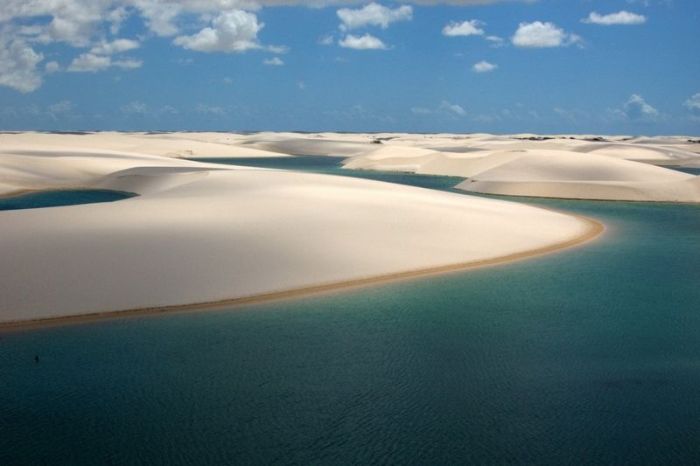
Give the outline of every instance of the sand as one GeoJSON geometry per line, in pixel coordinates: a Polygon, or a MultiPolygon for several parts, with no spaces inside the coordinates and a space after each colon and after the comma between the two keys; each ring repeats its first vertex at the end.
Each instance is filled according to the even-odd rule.
{"type": "MultiPolygon", "coordinates": [[[[0,297],[0,322],[31,321],[144,309],[168,309],[200,303],[234,302],[370,282],[520,258],[568,247],[598,234],[601,227],[583,219],[522,204],[352,178],[199,163],[180,159],[183,150],[204,152],[212,143],[228,156],[250,156],[252,148],[267,157],[272,151],[252,147],[271,135],[224,135],[220,133],[160,135],[106,133],[86,135],[0,134],[0,194],[51,188],[83,187],[133,191],[139,196],[119,202],[0,212],[0,297]]],[[[376,150],[370,135],[321,135],[314,135],[320,141],[344,140],[376,150]]],[[[281,140],[289,140],[291,135],[279,135],[281,140]]]]}
{"type": "Polygon", "coordinates": [[[558,138],[540,141],[522,140],[517,138],[531,138],[536,136],[524,135],[516,137],[492,137],[480,136],[469,139],[424,138],[419,148],[408,139],[393,139],[379,148],[345,159],[345,168],[407,172],[462,177],[470,179],[458,185],[459,189],[482,193],[517,196],[531,196],[556,198],[700,203],[700,183],[697,176],[671,169],[679,166],[700,167],[700,155],[688,150],[683,143],[674,148],[667,140],[634,144],[629,142],[590,142],[579,139],[558,138]]]}

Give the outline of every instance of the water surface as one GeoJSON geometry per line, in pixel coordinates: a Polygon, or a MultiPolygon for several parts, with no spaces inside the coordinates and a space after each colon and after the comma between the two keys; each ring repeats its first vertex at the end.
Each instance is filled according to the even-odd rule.
{"type": "MultiPolygon", "coordinates": [[[[517,263],[315,297],[233,309],[131,318],[0,335],[0,464],[160,464],[164,465],[217,464],[700,464],[700,207],[669,204],[515,199],[599,218],[610,228],[603,238],[581,248],[517,263]]],[[[356,175],[448,189],[453,178],[365,172],[356,175]]]]}
{"type": "Polygon", "coordinates": [[[15,196],[0,198],[0,211],[5,210],[11,210],[41,208],[107,202],[111,202],[136,196],[136,194],[110,190],[83,189],[81,190],[49,190],[29,193],[15,196]]]}

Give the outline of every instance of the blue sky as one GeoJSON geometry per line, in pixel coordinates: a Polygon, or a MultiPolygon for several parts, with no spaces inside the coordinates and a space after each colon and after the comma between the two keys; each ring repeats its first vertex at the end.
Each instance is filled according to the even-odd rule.
{"type": "Polygon", "coordinates": [[[0,15],[0,128],[6,130],[35,129],[62,130],[245,130],[600,133],[651,134],[700,134],[700,3],[694,0],[544,0],[535,1],[451,0],[417,0],[405,2],[258,0],[5,0],[0,15]]]}

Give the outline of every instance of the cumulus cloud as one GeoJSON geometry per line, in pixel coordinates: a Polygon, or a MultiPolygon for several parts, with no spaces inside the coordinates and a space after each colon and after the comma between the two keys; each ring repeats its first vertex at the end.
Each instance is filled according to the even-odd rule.
{"type": "Polygon", "coordinates": [[[623,112],[626,117],[632,120],[652,120],[657,119],[660,115],[658,110],[646,102],[644,98],[637,94],[633,94],[623,106],[623,112]]]}
{"type": "Polygon", "coordinates": [[[530,23],[522,22],[511,39],[514,46],[526,48],[546,48],[567,46],[573,44],[581,42],[581,38],[574,34],[568,33],[551,22],[546,22],[537,21],[530,23]]]}
{"type": "Polygon", "coordinates": [[[143,63],[142,61],[129,58],[117,59],[113,59],[112,56],[120,53],[138,48],[141,44],[137,41],[128,39],[117,39],[110,42],[104,40],[95,45],[87,52],[81,54],[72,61],[66,71],[73,72],[96,72],[105,70],[112,67],[127,69],[133,69],[141,67],[143,63]]]}
{"type": "Polygon", "coordinates": [[[462,36],[483,35],[485,32],[482,27],[485,24],[478,20],[467,20],[462,22],[452,22],[446,25],[442,30],[443,35],[452,37],[457,36],[462,36]]]}
{"type": "Polygon", "coordinates": [[[338,42],[341,47],[359,50],[386,50],[388,47],[378,38],[367,33],[361,36],[357,36],[350,34],[338,42]]]}
{"type": "Polygon", "coordinates": [[[684,106],[692,113],[695,115],[700,116],[700,92],[695,94],[689,98],[684,102],[684,106]]]}
{"type": "Polygon", "coordinates": [[[103,41],[93,47],[90,51],[90,53],[101,55],[110,55],[120,53],[138,48],[140,45],[139,41],[128,39],[117,39],[111,42],[103,41]]]}
{"type": "MultiPolygon", "coordinates": [[[[362,3],[362,0],[258,0],[257,3],[261,6],[273,6],[290,5],[305,6],[315,8],[320,8],[330,6],[335,6],[362,3]]],[[[510,2],[533,3],[538,0],[403,0],[402,3],[405,3],[426,6],[446,5],[455,6],[474,6],[510,2]]]]}
{"type": "Polygon", "coordinates": [[[43,60],[43,55],[35,51],[31,46],[21,39],[8,40],[0,34],[0,85],[12,88],[22,93],[32,92],[42,85],[42,80],[37,68],[38,64],[43,60]]]}
{"type": "Polygon", "coordinates": [[[458,116],[465,116],[466,112],[463,107],[457,104],[451,103],[447,101],[442,101],[439,109],[445,111],[449,112],[458,116]]]}
{"type": "Polygon", "coordinates": [[[68,67],[66,71],[73,72],[96,72],[105,70],[112,67],[124,69],[135,69],[141,67],[143,62],[139,60],[129,59],[113,60],[111,56],[105,55],[99,55],[88,52],[89,53],[84,53],[75,58],[68,67]]]}
{"type": "Polygon", "coordinates": [[[646,16],[622,10],[618,12],[605,15],[602,15],[596,12],[591,12],[588,17],[582,20],[583,23],[602,25],[606,26],[615,25],[639,25],[644,24],[647,20],[646,16]]]}
{"type": "Polygon", "coordinates": [[[61,71],[61,66],[58,62],[54,61],[50,61],[45,64],[44,68],[46,73],[48,74],[52,74],[61,71]]]}
{"type": "MultiPolygon", "coordinates": [[[[40,47],[58,42],[82,49],[86,53],[67,66],[74,71],[91,71],[113,67],[132,68],[140,66],[141,62],[131,59],[118,60],[109,57],[138,47],[136,41],[117,37],[127,18],[138,18],[150,33],[162,37],[173,37],[175,44],[187,49],[205,52],[238,52],[258,48],[266,48],[272,51],[282,49],[260,46],[257,36],[263,25],[258,22],[255,12],[262,8],[292,5],[315,8],[337,6],[348,12],[341,21],[345,28],[369,26],[387,27],[394,22],[411,20],[413,11],[410,4],[427,6],[438,5],[468,6],[499,3],[503,1],[517,1],[528,2],[533,0],[404,0],[402,6],[386,7],[376,3],[367,4],[361,0],[2,0],[0,13],[0,59],[0,84],[23,92],[30,92],[38,88],[42,81],[37,66],[43,59],[40,47]],[[203,21],[209,23],[197,32],[191,32],[192,26],[203,21]]],[[[348,46],[359,48],[386,48],[380,40],[369,36],[349,36],[341,41],[348,46]]],[[[54,62],[44,68],[47,74],[59,71],[62,67],[54,62]]]]}
{"type": "Polygon", "coordinates": [[[344,8],[337,11],[337,15],[341,22],[341,29],[348,30],[371,26],[378,26],[385,29],[393,22],[408,21],[412,19],[413,10],[411,6],[404,5],[394,9],[375,3],[371,3],[359,9],[352,9],[344,8]]]}
{"type": "Polygon", "coordinates": [[[257,34],[263,28],[264,24],[259,23],[255,14],[241,10],[234,10],[220,14],[212,20],[211,25],[192,35],[182,35],[175,38],[174,43],[188,49],[203,52],[215,52],[238,53],[261,47],[257,40],[257,34]]]}
{"type": "Polygon", "coordinates": [[[497,69],[498,65],[490,63],[487,61],[481,61],[475,64],[474,64],[472,68],[474,72],[481,73],[485,73],[493,71],[497,69]]]}
{"type": "Polygon", "coordinates": [[[502,47],[504,44],[504,39],[498,36],[494,35],[490,35],[485,37],[486,41],[490,42],[492,47],[502,47]]]}
{"type": "Polygon", "coordinates": [[[286,63],[278,57],[272,57],[274,58],[264,59],[263,64],[270,66],[282,66],[286,63]]]}

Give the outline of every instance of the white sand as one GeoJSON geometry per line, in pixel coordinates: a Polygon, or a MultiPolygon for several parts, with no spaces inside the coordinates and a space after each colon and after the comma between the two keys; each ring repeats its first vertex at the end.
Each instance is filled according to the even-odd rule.
{"type": "MultiPolygon", "coordinates": [[[[524,205],[350,178],[203,164],[158,155],[181,156],[184,149],[206,157],[211,144],[233,156],[250,155],[246,137],[220,134],[155,136],[108,134],[73,136],[37,134],[0,135],[0,193],[56,187],[96,187],[137,192],[139,197],[111,203],[0,212],[0,322],[6,322],[216,301],[502,257],[563,244],[589,233],[592,225],[577,218],[524,205]]],[[[352,136],[349,142],[371,146],[366,136],[352,136]]]]}
{"type": "Polygon", "coordinates": [[[396,171],[470,178],[458,187],[467,191],[506,195],[582,199],[680,202],[700,203],[700,190],[697,176],[670,169],[674,166],[700,167],[700,155],[688,150],[686,143],[674,145],[664,138],[653,145],[647,138],[644,144],[627,141],[609,142],[591,142],[561,138],[543,141],[520,140],[510,137],[480,136],[468,139],[425,137],[417,144],[412,144],[411,138],[397,138],[345,161],[345,168],[396,171]]]}

